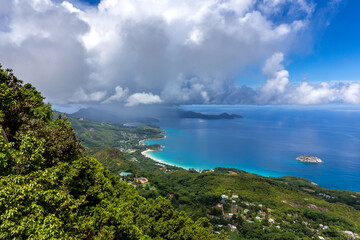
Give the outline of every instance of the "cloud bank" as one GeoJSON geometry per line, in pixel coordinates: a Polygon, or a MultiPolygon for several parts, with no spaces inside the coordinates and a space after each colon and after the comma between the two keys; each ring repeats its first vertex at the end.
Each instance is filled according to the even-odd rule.
{"type": "Polygon", "coordinates": [[[360,103],[360,88],[358,83],[331,85],[327,83],[315,84],[306,82],[295,84],[290,83],[290,75],[283,65],[284,56],[300,44],[312,21],[316,6],[311,0],[223,0],[176,1],[156,0],[102,0],[97,7],[82,7],[71,1],[56,3],[49,0],[0,0],[0,20],[2,24],[0,28],[0,62],[7,67],[13,68],[19,77],[34,84],[47,98],[51,103],[58,104],[78,103],[87,104],[121,104],[127,106],[133,106],[141,104],[189,104],[196,103],[219,104],[316,104],[337,102],[356,104],[360,103]],[[261,69],[266,81],[262,87],[255,89],[245,86],[239,78],[245,69],[254,67],[261,69]]]}

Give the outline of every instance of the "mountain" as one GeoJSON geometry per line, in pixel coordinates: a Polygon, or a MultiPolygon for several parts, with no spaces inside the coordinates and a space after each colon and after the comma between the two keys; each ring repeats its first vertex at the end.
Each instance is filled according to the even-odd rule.
{"type": "MultiPolygon", "coordinates": [[[[75,115],[71,114],[65,114],[72,127],[75,131],[78,138],[82,143],[83,146],[87,148],[98,147],[112,147],[120,149],[126,149],[138,144],[143,139],[161,138],[164,136],[160,134],[164,132],[158,128],[154,126],[144,125],[137,125],[133,127],[116,124],[107,123],[90,120],[86,118],[81,118],[75,115]]],[[[54,116],[58,116],[62,114],[58,112],[54,112],[54,116]]]]}
{"type": "MultiPolygon", "coordinates": [[[[115,174],[126,172],[132,174],[122,179],[134,186],[140,195],[148,199],[155,199],[162,197],[171,199],[171,204],[175,209],[184,213],[195,221],[203,217],[208,218],[215,232],[219,232],[218,236],[227,239],[317,239],[349,239],[360,231],[360,193],[326,189],[314,185],[308,180],[296,177],[285,177],[277,178],[265,177],[230,168],[219,168],[204,170],[200,172],[192,169],[187,170],[182,168],[153,161],[141,154],[147,149],[159,150],[159,146],[149,146],[139,145],[138,141],[128,143],[126,150],[122,152],[110,147],[103,147],[102,142],[106,142],[101,127],[106,131],[107,126],[99,123],[93,137],[100,143],[93,148],[88,148],[88,153],[99,161],[106,168],[115,174]],[[139,179],[146,179],[142,184],[139,179]]],[[[69,118],[75,126],[82,125],[74,129],[82,129],[87,123],[76,118],[69,118]]],[[[148,138],[139,132],[137,136],[139,140],[148,138]]],[[[120,131],[131,131],[132,127],[122,130],[120,126],[115,126],[120,131]]]]}
{"type": "Polygon", "coordinates": [[[150,117],[142,116],[131,116],[124,114],[111,112],[109,111],[93,108],[87,108],[85,109],[81,109],[73,114],[73,115],[91,120],[109,123],[116,124],[133,123],[137,123],[152,124],[158,122],[158,119],[150,117]]]}
{"type": "Polygon", "coordinates": [[[122,153],[118,150],[109,148],[97,148],[92,150],[91,154],[99,160],[105,167],[118,174],[122,172],[130,172],[134,175],[126,177],[125,181],[134,183],[139,194],[149,199],[156,199],[162,196],[170,196],[172,205],[178,210],[183,211],[194,220],[207,217],[211,223],[214,231],[228,239],[349,239],[355,238],[360,230],[360,193],[345,191],[331,190],[315,186],[308,180],[296,177],[271,178],[260,176],[231,168],[217,168],[199,172],[191,169],[187,170],[157,162],[145,157],[141,153],[142,149],[132,152],[122,153]],[[148,180],[144,183],[135,182],[139,177],[148,180]]]}
{"type": "Polygon", "coordinates": [[[216,115],[208,114],[204,114],[196,112],[190,111],[178,110],[178,117],[181,118],[193,118],[210,120],[229,119],[234,119],[243,118],[243,116],[236,114],[232,114],[224,113],[216,115]]]}
{"type": "Polygon", "coordinates": [[[14,76],[10,70],[3,70],[0,65],[0,121],[1,125],[0,150],[0,239],[210,239],[214,237],[210,223],[206,218],[201,218],[195,222],[181,213],[174,210],[169,200],[163,197],[152,199],[146,199],[138,194],[134,187],[120,180],[118,176],[103,167],[96,159],[85,154],[81,143],[77,138],[69,122],[65,121],[61,115],[53,119],[50,105],[43,102],[44,98],[31,84],[24,84],[14,76]]]}

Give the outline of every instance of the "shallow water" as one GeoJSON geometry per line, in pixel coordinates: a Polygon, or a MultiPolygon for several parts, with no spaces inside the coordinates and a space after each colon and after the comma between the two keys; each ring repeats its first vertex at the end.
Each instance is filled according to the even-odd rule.
{"type": "Polygon", "coordinates": [[[166,132],[166,139],[148,141],[148,144],[158,143],[165,147],[163,151],[151,152],[147,154],[164,162],[188,168],[203,169],[210,169],[218,166],[233,167],[250,172],[266,176],[297,176],[306,178],[324,187],[335,189],[360,191],[360,107],[325,106],[205,106],[181,106],[185,109],[206,113],[218,114],[223,112],[234,113],[243,115],[245,119],[223,120],[180,119],[179,120],[169,119],[162,120],[159,124],[166,132]],[[325,161],[319,164],[303,163],[296,160],[297,157],[304,154],[314,155],[325,161]]]}

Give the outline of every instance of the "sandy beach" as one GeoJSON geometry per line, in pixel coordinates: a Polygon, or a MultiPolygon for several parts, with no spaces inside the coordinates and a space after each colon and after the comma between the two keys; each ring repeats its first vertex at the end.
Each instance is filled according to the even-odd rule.
{"type": "Polygon", "coordinates": [[[156,158],[148,154],[149,152],[158,151],[158,150],[147,149],[141,152],[142,155],[151,159],[159,163],[171,166],[180,167],[180,168],[189,169],[187,168],[173,164],[170,164],[166,162],[161,160],[161,159],[156,158]]]}
{"type": "MultiPolygon", "coordinates": [[[[141,152],[142,155],[151,159],[155,161],[161,163],[166,164],[168,163],[166,163],[163,161],[152,156],[147,153],[151,152],[156,151],[158,150],[147,149],[141,152]]],[[[167,164],[169,165],[171,165],[171,164],[167,164]]]]}

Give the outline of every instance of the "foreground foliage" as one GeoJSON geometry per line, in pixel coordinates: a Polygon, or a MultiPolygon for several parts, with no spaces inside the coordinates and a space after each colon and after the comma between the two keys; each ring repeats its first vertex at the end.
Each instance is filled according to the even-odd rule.
{"type": "MultiPolygon", "coordinates": [[[[115,173],[124,171],[133,173],[133,177],[145,177],[150,181],[144,184],[135,183],[139,194],[149,199],[155,199],[160,196],[166,197],[171,196],[172,205],[179,210],[183,211],[193,219],[208,217],[215,231],[232,239],[309,239],[322,237],[332,239],[352,239],[352,235],[344,232],[360,233],[360,212],[358,208],[360,194],[355,192],[330,190],[312,185],[308,180],[293,177],[275,178],[269,178],[247,173],[236,169],[217,168],[212,171],[204,171],[200,173],[193,170],[176,169],[169,166],[164,167],[143,156],[138,152],[127,154],[128,160],[119,150],[108,148],[92,149],[92,153],[105,166],[115,173]],[[229,224],[235,226],[236,230],[230,231],[229,224]],[[132,159],[137,158],[136,163],[132,159]]],[[[132,181],[132,177],[130,176],[125,180],[132,181]]]]}
{"type": "Polygon", "coordinates": [[[139,195],[132,187],[123,182],[119,181],[118,177],[107,170],[94,158],[85,155],[82,147],[69,123],[60,116],[53,120],[51,106],[43,103],[44,99],[36,89],[29,84],[24,84],[13,75],[11,70],[3,70],[0,65],[0,128],[1,132],[0,141],[0,239],[120,239],[208,239],[213,238],[211,226],[207,218],[201,218],[195,222],[181,213],[175,211],[168,200],[164,198],[151,199],[147,200],[139,195]]]}

